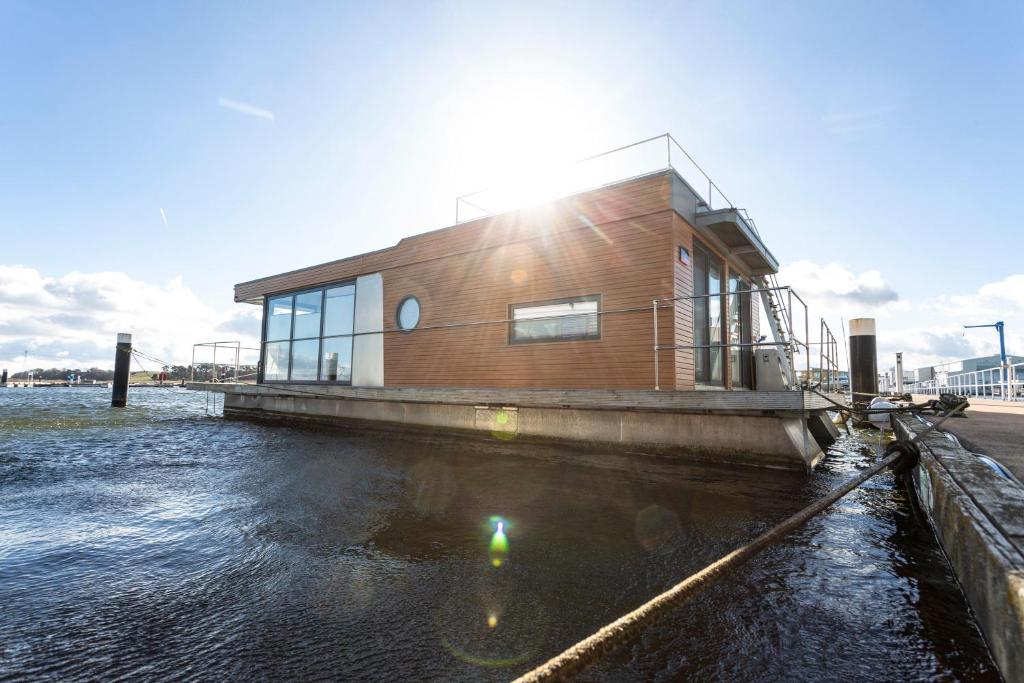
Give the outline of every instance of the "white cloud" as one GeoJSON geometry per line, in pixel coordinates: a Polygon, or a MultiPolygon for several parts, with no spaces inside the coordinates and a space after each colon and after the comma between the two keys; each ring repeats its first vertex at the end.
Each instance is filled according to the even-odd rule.
{"type": "Polygon", "coordinates": [[[219,97],[218,102],[219,106],[237,111],[252,116],[265,119],[272,122],[275,120],[273,112],[267,109],[246,103],[223,97],[219,97]]]}
{"type": "Polygon", "coordinates": [[[253,306],[243,306],[227,311],[218,310],[199,299],[178,277],[162,285],[136,280],[121,272],[84,273],[76,271],[57,277],[48,277],[29,267],[0,265],[0,363],[12,370],[22,370],[24,349],[29,351],[29,365],[36,367],[112,367],[115,337],[118,332],[132,332],[134,346],[149,354],[172,362],[186,364],[191,360],[192,343],[225,338],[225,331],[230,330],[229,338],[242,340],[244,346],[258,346],[260,309],[253,306]]]}
{"type": "Polygon", "coordinates": [[[782,267],[778,277],[780,283],[791,285],[814,308],[819,307],[828,310],[832,315],[840,314],[854,317],[877,312],[884,307],[891,306],[899,300],[899,296],[885,281],[880,271],[870,270],[857,274],[837,262],[821,265],[805,259],[782,267]]]}
{"type": "MultiPolygon", "coordinates": [[[[799,261],[780,268],[779,282],[790,286],[810,304],[811,342],[817,342],[817,321],[823,316],[839,341],[841,364],[845,366],[841,318],[874,317],[877,323],[880,370],[891,367],[896,351],[904,352],[905,367],[909,369],[950,361],[998,353],[998,338],[994,328],[964,329],[964,324],[989,324],[1001,320],[1005,322],[1007,354],[1024,355],[1024,274],[1014,274],[982,286],[974,293],[946,293],[919,300],[902,300],[878,270],[856,273],[841,264],[833,263],[822,265],[809,261],[799,261]]],[[[817,350],[812,353],[812,363],[817,364],[817,350]]]]}

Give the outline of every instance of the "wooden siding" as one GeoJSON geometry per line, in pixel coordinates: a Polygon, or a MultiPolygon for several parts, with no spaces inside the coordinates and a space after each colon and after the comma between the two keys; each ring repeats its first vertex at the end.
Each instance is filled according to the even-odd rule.
{"type": "Polygon", "coordinates": [[[535,207],[507,213],[405,238],[393,247],[235,285],[235,301],[252,301],[269,294],[315,286],[322,283],[347,279],[362,274],[387,271],[419,262],[445,258],[516,242],[544,237],[560,232],[594,226],[665,210],[670,206],[669,172],[663,172],[592,191],[583,193],[535,207]]]}
{"type": "MultiPolygon", "coordinates": [[[[652,298],[669,296],[672,289],[665,253],[671,250],[671,211],[667,211],[581,229],[556,232],[526,240],[395,268],[384,275],[385,330],[395,330],[394,312],[402,298],[414,294],[421,302],[420,330],[384,335],[385,379],[386,386],[649,388],[654,387],[652,298]],[[596,294],[601,296],[601,336],[600,340],[508,344],[509,305],[596,294]],[[461,325],[479,321],[499,321],[476,325],[461,325]]],[[[670,343],[671,319],[664,310],[661,331],[670,343]]]]}
{"type": "MultiPolygon", "coordinates": [[[[693,228],[677,214],[673,214],[673,228],[674,248],[671,255],[673,267],[673,297],[688,297],[693,295],[693,228]],[[685,265],[679,261],[679,247],[685,247],[691,255],[691,262],[685,265]]],[[[683,299],[674,303],[673,314],[673,323],[674,343],[678,346],[690,346],[694,343],[693,328],[693,300],[683,299]]],[[[691,390],[695,388],[694,349],[677,348],[674,352],[673,363],[674,388],[678,390],[691,390]]]]}
{"type": "MultiPolygon", "coordinates": [[[[655,383],[652,299],[693,295],[692,264],[685,266],[678,262],[678,247],[685,244],[692,255],[695,230],[670,207],[669,173],[659,173],[542,205],[403,239],[395,247],[235,285],[235,301],[251,301],[272,294],[340,281],[375,272],[382,273],[384,292],[384,384],[389,387],[522,387],[568,389],[652,389],[655,383]],[[601,295],[601,336],[599,340],[508,344],[510,305],[585,295],[601,295]],[[420,299],[421,316],[418,328],[408,333],[398,330],[395,319],[398,303],[410,294],[420,299]]],[[[669,349],[659,352],[658,380],[662,389],[694,389],[693,349],[669,349]]],[[[659,345],[693,344],[691,300],[662,307],[658,313],[659,345]]],[[[728,257],[713,248],[728,265],[728,257]]]]}

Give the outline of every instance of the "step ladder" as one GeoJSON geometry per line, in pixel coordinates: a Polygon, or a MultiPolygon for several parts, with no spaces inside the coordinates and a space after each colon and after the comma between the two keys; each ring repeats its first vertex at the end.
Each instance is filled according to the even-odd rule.
{"type": "Polygon", "coordinates": [[[773,340],[777,344],[776,348],[780,349],[780,361],[787,384],[791,388],[796,388],[794,352],[800,353],[793,341],[794,337],[791,322],[791,313],[776,279],[773,274],[753,279],[759,290],[762,304],[766,312],[773,340]]]}

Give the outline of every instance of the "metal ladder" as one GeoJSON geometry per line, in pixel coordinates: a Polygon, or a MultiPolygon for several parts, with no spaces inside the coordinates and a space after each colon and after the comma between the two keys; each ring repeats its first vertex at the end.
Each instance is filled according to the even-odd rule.
{"type": "Polygon", "coordinates": [[[767,317],[771,328],[773,340],[782,351],[779,357],[787,384],[791,388],[796,387],[794,354],[795,346],[792,341],[794,337],[791,322],[791,312],[783,297],[775,295],[780,291],[777,279],[773,274],[753,279],[761,296],[762,305],[768,313],[767,317]]]}

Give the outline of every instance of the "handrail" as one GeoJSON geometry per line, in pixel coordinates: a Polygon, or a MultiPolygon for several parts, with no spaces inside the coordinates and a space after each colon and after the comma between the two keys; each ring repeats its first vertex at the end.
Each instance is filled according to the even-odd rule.
{"type": "MultiPolygon", "coordinates": [[[[201,342],[193,344],[192,356],[190,366],[190,381],[195,381],[196,359],[196,348],[213,348],[213,358],[210,363],[212,371],[212,381],[218,381],[218,368],[221,364],[233,369],[233,377],[236,384],[240,377],[246,377],[254,373],[239,374],[240,359],[241,351],[245,350],[261,352],[260,348],[242,346],[240,341],[219,341],[201,342]],[[234,351],[234,361],[227,363],[217,363],[217,351],[221,348],[226,348],[234,351]]],[[[207,363],[199,363],[201,367],[207,363]]]]}
{"type": "MultiPolygon", "coordinates": [[[[1007,364],[979,370],[954,372],[944,371],[941,377],[923,381],[906,384],[906,388],[914,393],[929,395],[938,395],[944,393],[951,393],[972,397],[999,397],[1007,401],[1024,401],[1024,363],[1007,364]]],[[[950,365],[956,361],[942,365],[950,365]]]]}
{"type": "MultiPolygon", "coordinates": [[[[804,307],[805,334],[802,341],[792,331],[792,303],[788,307],[788,313],[782,317],[789,319],[786,342],[742,343],[726,343],[711,345],[662,345],[658,343],[658,325],[657,310],[680,301],[693,301],[697,299],[708,299],[712,297],[727,297],[739,295],[740,292],[724,292],[694,295],[683,295],[652,300],[652,309],[654,320],[653,346],[654,360],[654,389],[660,391],[659,351],[677,349],[718,348],[776,346],[781,346],[791,360],[803,348],[806,361],[806,382],[810,384],[811,370],[810,362],[809,315],[809,308],[804,299],[794,292],[791,286],[776,286],[762,287],[746,292],[751,294],[762,291],[773,292],[786,292],[790,298],[795,298],[804,307]]],[[[691,317],[695,319],[694,311],[691,310],[691,317]]]]}
{"type": "MultiPolygon", "coordinates": [[[[724,200],[723,208],[737,209],[734,204],[687,150],[668,132],[578,159],[569,163],[570,168],[575,169],[584,164],[661,140],[665,140],[664,156],[664,165],[651,164],[644,173],[650,173],[666,169],[675,170],[691,187],[699,200],[710,210],[716,205],[715,192],[724,200]],[[687,168],[673,162],[673,147],[682,154],[707,185],[707,197],[701,197],[700,193],[687,178],[687,168]]],[[[469,200],[491,190],[501,189],[494,187],[484,187],[456,197],[455,204],[455,225],[463,222],[460,210],[463,204],[478,211],[481,215],[464,220],[474,220],[496,213],[469,200]]],[[[637,176],[637,174],[613,174],[602,183],[595,186],[587,186],[575,187],[572,192],[581,192],[626,180],[637,176]]],[[[756,224],[745,209],[739,209],[744,219],[748,221],[758,238],[760,237],[756,224]]]]}

